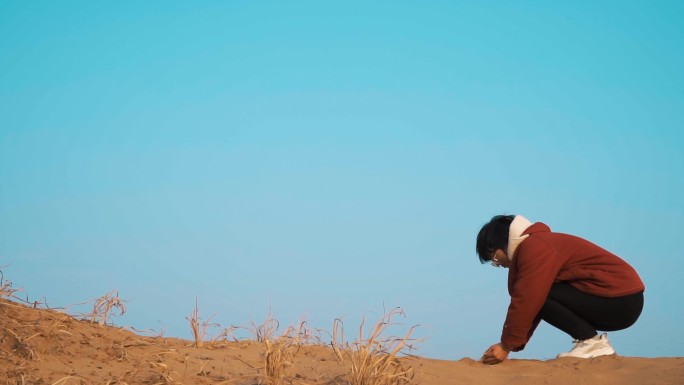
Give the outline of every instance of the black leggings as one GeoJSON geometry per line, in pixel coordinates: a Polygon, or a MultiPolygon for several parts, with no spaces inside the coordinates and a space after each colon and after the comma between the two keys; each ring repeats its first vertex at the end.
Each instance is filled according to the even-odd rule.
{"type": "Polygon", "coordinates": [[[557,328],[567,333],[576,340],[583,340],[591,338],[597,335],[597,330],[606,331],[622,330],[634,324],[641,313],[643,306],[643,293],[639,293],[620,297],[601,297],[585,293],[567,283],[559,283],[553,285],[545,303],[539,314],[542,319],[557,328]]]}

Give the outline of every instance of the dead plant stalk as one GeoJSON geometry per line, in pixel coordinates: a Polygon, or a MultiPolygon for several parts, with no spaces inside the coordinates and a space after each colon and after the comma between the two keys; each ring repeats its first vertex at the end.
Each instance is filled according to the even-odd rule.
{"type": "Polygon", "coordinates": [[[266,385],[281,385],[285,383],[286,374],[287,370],[292,364],[294,357],[293,347],[290,340],[285,337],[282,337],[275,340],[268,340],[264,341],[265,347],[266,349],[264,357],[264,375],[266,385]]]}
{"type": "MultiPolygon", "coordinates": [[[[341,342],[345,348],[341,351],[339,342],[335,342],[334,348],[339,358],[348,359],[351,365],[349,376],[349,385],[406,385],[411,383],[414,373],[413,368],[402,365],[398,357],[406,347],[416,326],[411,327],[403,337],[384,337],[387,328],[392,325],[392,318],[404,312],[399,308],[395,308],[381,318],[374,326],[368,337],[364,337],[364,328],[365,320],[363,320],[359,328],[359,336],[357,341],[350,345],[341,342]]],[[[333,330],[336,336],[341,332],[336,329],[342,328],[341,321],[337,320],[333,330]]]]}
{"type": "Polygon", "coordinates": [[[195,346],[198,348],[203,346],[203,342],[206,338],[207,331],[210,326],[218,326],[209,322],[213,316],[209,317],[208,321],[201,322],[199,315],[198,304],[197,298],[196,301],[195,306],[191,315],[187,318],[190,324],[192,333],[194,338],[195,346]]]}
{"type": "Polygon", "coordinates": [[[108,320],[110,319],[113,314],[113,309],[118,309],[120,317],[122,315],[126,312],[124,301],[119,298],[118,291],[113,290],[96,300],[95,301],[92,312],[90,314],[90,321],[94,323],[98,323],[101,325],[106,325],[108,320]]]}

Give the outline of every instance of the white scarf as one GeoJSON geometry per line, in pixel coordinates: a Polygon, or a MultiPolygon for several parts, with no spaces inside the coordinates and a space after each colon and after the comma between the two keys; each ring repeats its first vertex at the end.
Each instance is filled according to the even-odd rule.
{"type": "Polygon", "coordinates": [[[514,219],[511,223],[509,229],[509,237],[507,251],[508,258],[512,261],[514,257],[516,249],[523,240],[529,236],[528,234],[522,235],[525,230],[533,224],[533,223],[528,220],[524,217],[520,215],[516,215],[514,219]]]}

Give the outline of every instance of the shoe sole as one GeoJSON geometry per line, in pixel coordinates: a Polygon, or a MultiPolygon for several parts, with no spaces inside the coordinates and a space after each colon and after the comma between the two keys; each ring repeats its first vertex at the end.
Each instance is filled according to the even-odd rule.
{"type": "Polygon", "coordinates": [[[574,358],[586,358],[584,359],[592,358],[609,355],[614,355],[616,354],[615,350],[609,347],[598,349],[593,351],[588,354],[582,355],[572,355],[568,353],[562,353],[557,356],[557,358],[565,358],[569,357],[574,358]]]}

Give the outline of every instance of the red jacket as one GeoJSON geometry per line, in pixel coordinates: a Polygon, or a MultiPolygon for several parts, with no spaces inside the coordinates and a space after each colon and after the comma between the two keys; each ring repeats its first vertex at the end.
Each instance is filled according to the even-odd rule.
{"type": "Polygon", "coordinates": [[[645,287],[635,270],[621,258],[586,240],[572,235],[551,232],[550,228],[545,224],[538,222],[527,228],[522,234],[530,234],[519,245],[514,253],[508,277],[508,288],[511,299],[501,338],[502,343],[516,351],[522,350],[532,335],[540,320],[538,314],[543,306],[554,283],[566,282],[586,293],[604,297],[618,297],[643,292],[645,287]]]}

